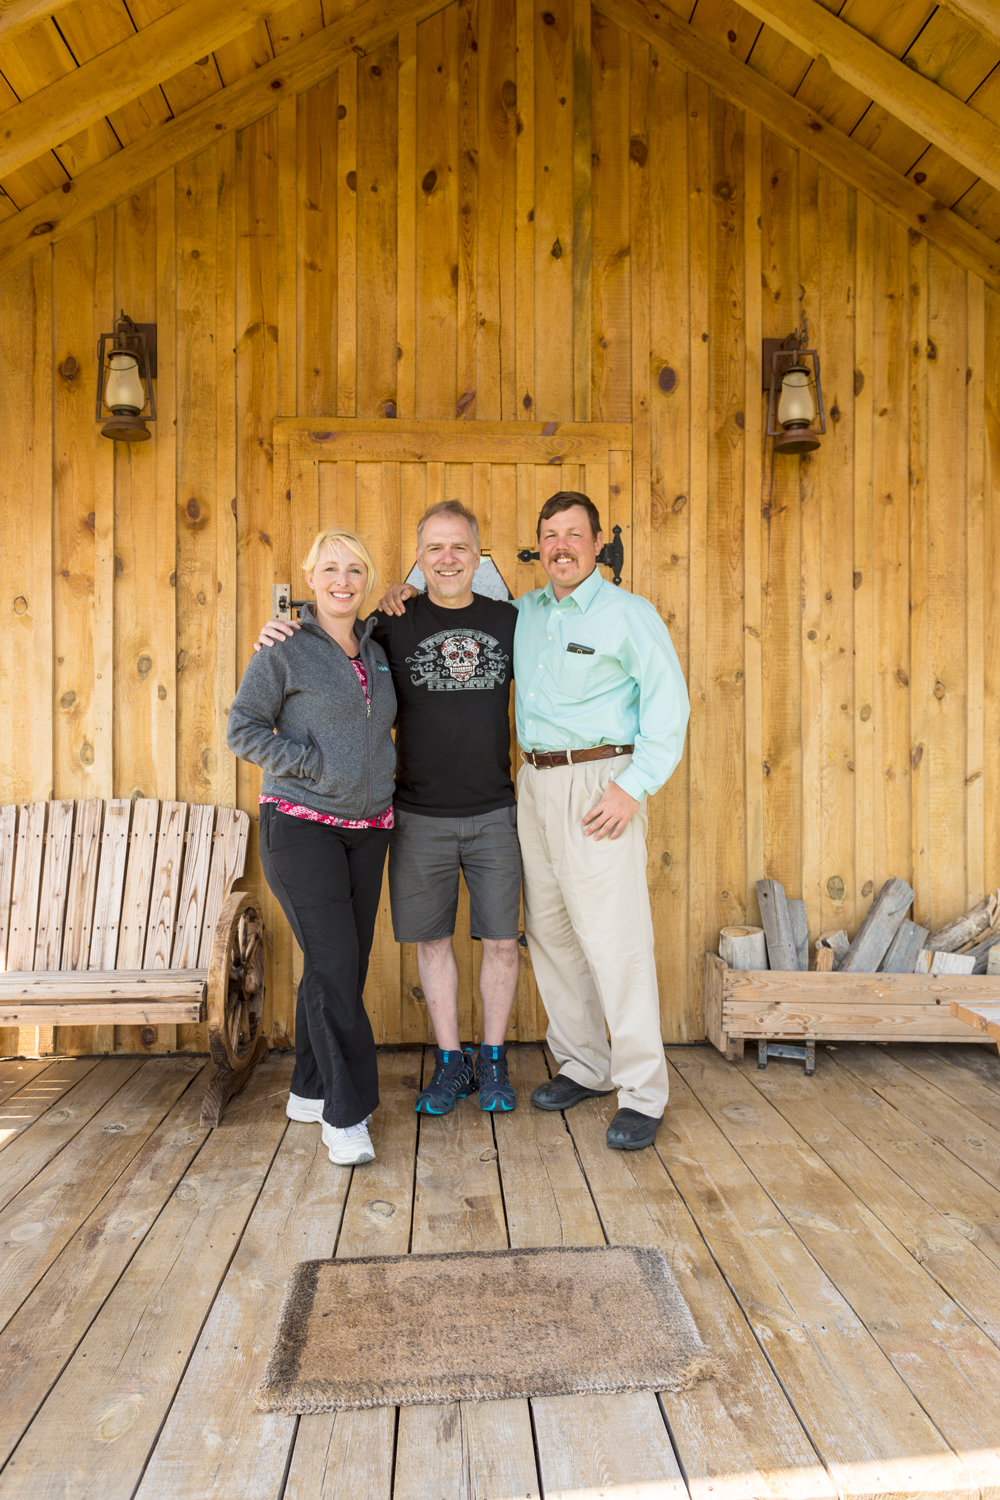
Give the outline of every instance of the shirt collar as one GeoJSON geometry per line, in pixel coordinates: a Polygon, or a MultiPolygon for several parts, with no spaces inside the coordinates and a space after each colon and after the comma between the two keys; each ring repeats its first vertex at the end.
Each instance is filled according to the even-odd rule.
{"type": "MultiPolygon", "coordinates": [[[[582,612],[586,612],[605,581],[596,566],[592,573],[567,596],[567,600],[573,600],[582,612]]],[[[547,604],[555,602],[551,578],[541,593],[541,601],[547,604]]]]}

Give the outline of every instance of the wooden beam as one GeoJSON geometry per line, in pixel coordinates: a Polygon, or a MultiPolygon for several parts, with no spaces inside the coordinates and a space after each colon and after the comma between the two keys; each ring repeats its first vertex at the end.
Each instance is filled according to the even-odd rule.
{"type": "Polygon", "coordinates": [[[0,224],[0,274],[37,250],[57,242],[108,204],[123,200],[166,170],[204,150],[220,133],[242,129],[274,110],[281,98],[307,91],[354,57],[364,56],[395,36],[406,21],[419,22],[443,9],[448,0],[368,0],[349,15],[305,39],[243,79],[217,93],[174,120],[165,122],[122,150],[0,224]]]}
{"type": "Polygon", "coordinates": [[[1000,188],[1000,126],[894,56],[814,0],[740,0],[744,7],[810,56],[821,60],[837,75],[887,109],[895,117],[996,188],[1000,188]]]}
{"type": "Polygon", "coordinates": [[[244,32],[274,8],[274,0],[215,0],[207,7],[202,0],[185,0],[184,4],[0,114],[0,177],[5,177],[137,97],[244,32]]]}
{"type": "Polygon", "coordinates": [[[37,24],[67,6],[72,0],[0,0],[0,41],[5,41],[37,24]]]}
{"type": "Polygon", "coordinates": [[[995,0],[945,0],[946,7],[954,14],[967,22],[976,29],[990,42],[1000,48],[1000,13],[995,0]]]}
{"type": "MultiPolygon", "coordinates": [[[[1000,291],[1000,246],[820,117],[653,0],[594,0],[595,8],[626,29],[645,39],[660,55],[711,84],[723,96],[760,117],[769,130],[794,147],[806,151],[849,184],[857,188],[991,286],[1000,291]]],[[[12,219],[0,226],[0,245],[8,225],[17,221],[12,219]]]]}

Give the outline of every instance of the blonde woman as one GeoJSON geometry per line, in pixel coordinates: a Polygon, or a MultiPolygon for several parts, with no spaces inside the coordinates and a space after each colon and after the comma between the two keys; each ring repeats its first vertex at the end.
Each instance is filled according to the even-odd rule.
{"type": "Polygon", "coordinates": [[[248,664],[229,716],[228,743],[236,755],[263,768],[259,846],[265,876],[292,927],[305,959],[296,1010],[296,1061],[286,1113],[294,1120],[321,1122],[331,1161],[349,1166],[375,1158],[366,1124],[378,1101],[377,1061],[372,1031],[362,1000],[393,816],[395,749],[389,732],[396,716],[396,699],[385,653],[372,639],[375,617],[359,623],[358,616],[377,579],[374,564],[362,541],[348,530],[330,529],[317,536],[304,563],[305,580],[316,601],[302,610],[301,628],[283,650],[256,653],[248,664]]]}

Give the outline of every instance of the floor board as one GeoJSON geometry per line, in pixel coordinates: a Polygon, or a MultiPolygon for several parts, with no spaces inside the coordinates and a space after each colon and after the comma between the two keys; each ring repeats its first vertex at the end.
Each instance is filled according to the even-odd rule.
{"type": "Polygon", "coordinates": [[[530,1092],[553,1068],[543,1046],[523,1045],[510,1054],[520,1107],[500,1119],[483,1114],[473,1094],[448,1118],[416,1117],[413,1097],[434,1057],[418,1047],[381,1050],[382,1103],[372,1126],[378,1161],[354,1171],[330,1165],[317,1127],[290,1123],[283,1113],[292,1060],[273,1056],[212,1133],[197,1119],[209,1069],[202,1059],[171,1056],[0,1063],[0,1500],[125,1500],[634,1500],[920,1500],[1000,1495],[1000,1057],[978,1047],[846,1046],[820,1051],[813,1079],[794,1062],[728,1064],[709,1047],[669,1048],[672,1098],[654,1151],[610,1153],[603,1138],[615,1099],[591,1099],[560,1116],[531,1109],[530,1092]],[[297,1419],[257,1413],[253,1405],[291,1269],[300,1259],[605,1242],[661,1246],[715,1361],[715,1376],[682,1393],[577,1396],[349,1412],[297,1419]]]}

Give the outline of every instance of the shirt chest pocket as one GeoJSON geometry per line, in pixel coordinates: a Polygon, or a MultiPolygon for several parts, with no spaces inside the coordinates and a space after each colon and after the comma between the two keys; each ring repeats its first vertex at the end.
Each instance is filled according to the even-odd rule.
{"type": "Polygon", "coordinates": [[[594,679],[595,665],[599,660],[596,654],[570,651],[564,648],[554,650],[549,661],[549,677],[555,692],[574,700],[580,700],[589,693],[594,679]]]}

